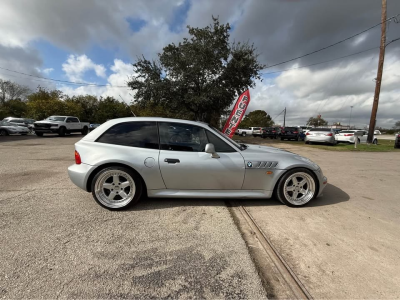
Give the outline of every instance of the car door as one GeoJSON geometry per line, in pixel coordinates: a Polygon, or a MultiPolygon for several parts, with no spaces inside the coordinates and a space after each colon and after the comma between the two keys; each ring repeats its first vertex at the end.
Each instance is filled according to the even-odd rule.
{"type": "Polygon", "coordinates": [[[368,132],[366,131],[361,132],[363,133],[363,135],[359,137],[361,142],[361,143],[365,143],[367,142],[368,132]]]}
{"type": "Polygon", "coordinates": [[[240,153],[210,131],[202,127],[190,124],[180,123],[159,122],[160,150],[159,159],[159,163],[162,176],[167,189],[182,190],[240,190],[243,184],[245,171],[244,159],[240,153]],[[210,142],[213,143],[220,158],[212,158],[210,153],[205,153],[205,145],[210,142]]]}

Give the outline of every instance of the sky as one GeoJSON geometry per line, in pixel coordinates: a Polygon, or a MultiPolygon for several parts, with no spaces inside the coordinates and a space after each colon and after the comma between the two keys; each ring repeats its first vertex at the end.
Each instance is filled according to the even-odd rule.
{"type": "MultiPolygon", "coordinates": [[[[164,46],[170,43],[177,43],[188,35],[186,26],[203,27],[210,24],[213,16],[219,16],[221,23],[231,23],[231,41],[249,42],[254,44],[259,54],[259,61],[268,66],[292,59],[342,40],[379,23],[381,15],[381,0],[219,0],[116,0],[110,1],[84,0],[55,1],[51,0],[1,0],[0,9],[0,78],[7,79],[26,85],[34,90],[39,86],[59,89],[70,95],[91,94],[99,96],[113,96],[128,103],[132,100],[132,91],[125,87],[127,79],[133,74],[132,64],[142,54],[148,59],[155,59],[164,46]],[[4,68],[22,73],[67,81],[91,83],[109,86],[82,86],[40,79],[8,71],[4,68]]],[[[380,39],[380,25],[363,34],[320,52],[263,70],[263,81],[256,81],[256,87],[250,90],[251,100],[248,112],[260,109],[267,111],[279,125],[283,123],[282,109],[287,108],[287,125],[304,125],[309,117],[320,115],[330,123],[337,122],[347,125],[351,116],[351,124],[361,128],[369,124],[377,71],[380,39]],[[374,49],[342,59],[333,60],[372,48],[374,49]],[[328,61],[332,61],[307,67],[301,67],[328,61]]],[[[400,40],[387,47],[377,121],[377,126],[391,128],[400,118],[400,40]]],[[[400,37],[400,25],[393,21],[388,23],[387,42],[400,37]]],[[[387,17],[400,14],[400,0],[388,0],[387,17]]]]}

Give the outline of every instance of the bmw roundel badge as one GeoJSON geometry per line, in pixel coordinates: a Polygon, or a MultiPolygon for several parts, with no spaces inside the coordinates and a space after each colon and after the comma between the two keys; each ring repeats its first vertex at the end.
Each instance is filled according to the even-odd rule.
{"type": "Polygon", "coordinates": [[[250,169],[252,166],[252,162],[248,162],[247,165],[250,169]]]}

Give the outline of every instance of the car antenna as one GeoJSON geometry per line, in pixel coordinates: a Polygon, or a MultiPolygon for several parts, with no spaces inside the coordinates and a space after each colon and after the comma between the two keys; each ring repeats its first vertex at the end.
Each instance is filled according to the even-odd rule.
{"type": "Polygon", "coordinates": [[[136,116],[133,112],[131,108],[131,107],[128,106],[124,100],[121,95],[119,95],[123,102],[130,110],[133,116],[136,117],[136,116]]]}

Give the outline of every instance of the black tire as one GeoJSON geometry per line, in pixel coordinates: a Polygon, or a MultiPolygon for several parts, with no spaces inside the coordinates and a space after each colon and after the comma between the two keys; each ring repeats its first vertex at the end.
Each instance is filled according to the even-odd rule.
{"type": "Polygon", "coordinates": [[[243,132],[242,135],[244,138],[246,136],[246,132],[243,132]]]}
{"type": "Polygon", "coordinates": [[[361,141],[358,137],[357,141],[358,139],[358,144],[362,143],[361,142],[361,141]]]}
{"type": "Polygon", "coordinates": [[[285,138],[281,138],[281,141],[285,140],[283,139],[285,138]]]}
{"type": "Polygon", "coordinates": [[[378,144],[378,140],[376,138],[374,141],[373,139],[373,144],[376,145],[378,144]]]}
{"type": "Polygon", "coordinates": [[[253,134],[253,137],[255,137],[257,136],[253,134]]]}
{"type": "Polygon", "coordinates": [[[7,130],[3,129],[1,129],[0,132],[0,136],[8,136],[9,134],[7,130]]]}
{"type": "Polygon", "coordinates": [[[140,176],[129,168],[118,166],[111,166],[106,168],[99,170],[93,179],[91,183],[91,187],[92,195],[95,201],[101,206],[109,210],[122,210],[127,208],[137,203],[140,199],[142,197],[144,186],[143,182],[140,176]],[[110,207],[106,205],[97,198],[96,191],[96,182],[101,176],[107,172],[112,171],[118,171],[118,170],[126,173],[130,175],[134,182],[136,190],[134,195],[132,199],[128,203],[123,206],[119,207],[110,207]]]}
{"type": "Polygon", "coordinates": [[[66,128],[65,127],[61,127],[59,130],[58,134],[60,134],[58,135],[62,137],[65,136],[66,132],[66,128]]]}
{"type": "Polygon", "coordinates": [[[87,135],[88,133],[88,127],[85,126],[81,132],[82,135],[87,135]]]}
{"type": "Polygon", "coordinates": [[[27,133],[21,133],[21,135],[25,135],[26,137],[27,133]]]}
{"type": "Polygon", "coordinates": [[[41,132],[35,132],[36,136],[41,137],[43,136],[43,133],[41,132]]]}
{"type": "Polygon", "coordinates": [[[309,144],[309,142],[307,141],[305,141],[305,144],[309,144]]]}
{"type": "Polygon", "coordinates": [[[287,171],[282,177],[281,177],[276,187],[275,192],[275,197],[282,203],[288,206],[293,207],[301,207],[306,205],[315,198],[318,193],[318,188],[319,190],[317,178],[314,173],[308,169],[304,168],[298,168],[287,171]],[[289,202],[286,198],[284,192],[284,188],[285,182],[290,176],[294,174],[295,173],[304,173],[308,174],[313,181],[314,181],[315,189],[314,195],[307,202],[303,204],[295,205],[289,202]]]}

